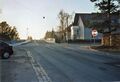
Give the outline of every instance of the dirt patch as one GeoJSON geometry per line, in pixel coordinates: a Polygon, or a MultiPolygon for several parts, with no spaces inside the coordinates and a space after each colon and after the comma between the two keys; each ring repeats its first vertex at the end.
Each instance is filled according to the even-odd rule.
{"type": "Polygon", "coordinates": [[[114,66],[120,68],[120,61],[115,61],[117,62],[108,62],[104,64],[106,64],[114,66]]]}
{"type": "Polygon", "coordinates": [[[120,52],[120,46],[92,46],[89,48],[95,49],[100,51],[104,51],[115,52],[120,52]]]}

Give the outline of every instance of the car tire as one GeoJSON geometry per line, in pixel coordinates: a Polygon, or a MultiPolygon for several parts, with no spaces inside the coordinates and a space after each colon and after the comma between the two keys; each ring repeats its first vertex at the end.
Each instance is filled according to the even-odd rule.
{"type": "Polygon", "coordinates": [[[4,52],[2,55],[2,59],[8,59],[10,56],[11,55],[7,52],[4,52]]]}

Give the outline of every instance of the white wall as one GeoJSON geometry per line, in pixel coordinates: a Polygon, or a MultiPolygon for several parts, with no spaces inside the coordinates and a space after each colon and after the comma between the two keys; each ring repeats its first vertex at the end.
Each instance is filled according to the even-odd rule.
{"type": "MultiPolygon", "coordinates": [[[[86,40],[92,39],[91,31],[93,31],[89,28],[85,27],[81,18],[80,16],[79,19],[78,26],[72,26],[71,29],[71,39],[73,40],[78,39],[82,39],[83,40],[88,39],[86,40]]],[[[102,34],[100,33],[97,34],[99,35],[94,38],[99,39],[103,38],[102,37],[102,34]]]]}
{"type": "Polygon", "coordinates": [[[79,22],[78,23],[80,24],[78,24],[80,32],[80,39],[84,39],[84,25],[82,20],[80,16],[79,17],[79,22]]]}
{"type": "Polygon", "coordinates": [[[80,33],[79,26],[72,26],[71,29],[71,38],[72,40],[76,39],[80,39],[80,33]]]}

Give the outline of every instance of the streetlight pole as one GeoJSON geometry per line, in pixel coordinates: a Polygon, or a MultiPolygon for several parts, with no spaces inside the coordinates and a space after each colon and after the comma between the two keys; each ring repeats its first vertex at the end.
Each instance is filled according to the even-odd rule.
{"type": "Polygon", "coordinates": [[[26,35],[26,39],[28,39],[28,32],[29,28],[26,28],[27,32],[26,35]]]}

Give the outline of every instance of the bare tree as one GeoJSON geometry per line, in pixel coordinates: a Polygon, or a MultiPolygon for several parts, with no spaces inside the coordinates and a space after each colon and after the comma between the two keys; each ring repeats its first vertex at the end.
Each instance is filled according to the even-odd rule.
{"type": "Polygon", "coordinates": [[[65,40],[66,33],[66,29],[69,25],[71,23],[72,15],[71,15],[67,13],[63,10],[60,10],[59,14],[58,15],[59,20],[60,22],[59,31],[61,32],[62,40],[65,40]]]}

